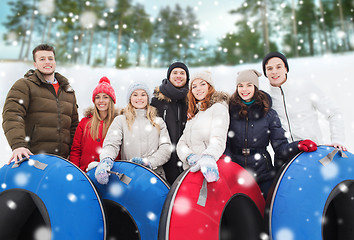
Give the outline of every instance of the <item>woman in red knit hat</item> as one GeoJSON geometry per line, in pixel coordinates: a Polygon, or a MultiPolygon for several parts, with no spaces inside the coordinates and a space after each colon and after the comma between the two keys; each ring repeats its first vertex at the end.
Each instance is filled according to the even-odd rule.
{"type": "MultiPolygon", "coordinates": [[[[87,171],[88,164],[95,161],[100,162],[99,156],[102,148],[103,141],[106,135],[107,131],[113,120],[118,114],[114,107],[116,100],[115,92],[110,83],[110,80],[106,77],[102,77],[93,92],[92,99],[94,106],[89,108],[85,111],[85,116],[80,122],[76,130],[71,149],[69,160],[84,171],[87,171]]],[[[118,155],[117,159],[119,159],[118,155]]]]}

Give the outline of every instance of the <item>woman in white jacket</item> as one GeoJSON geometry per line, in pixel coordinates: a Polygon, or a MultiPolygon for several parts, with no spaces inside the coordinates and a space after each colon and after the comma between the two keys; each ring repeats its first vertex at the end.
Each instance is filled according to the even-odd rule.
{"type": "Polygon", "coordinates": [[[194,75],[190,82],[189,91],[187,96],[188,100],[188,119],[183,133],[177,145],[177,153],[183,164],[184,169],[191,167],[190,171],[195,172],[200,170],[208,182],[214,182],[218,180],[219,174],[216,162],[222,155],[225,149],[228,129],[229,125],[228,100],[228,95],[224,93],[215,91],[214,84],[211,77],[211,73],[207,71],[203,71],[194,75]]]}
{"type": "Polygon", "coordinates": [[[171,153],[171,141],[165,123],[162,118],[157,117],[157,112],[155,108],[149,105],[149,101],[151,96],[147,85],[142,82],[134,82],[128,89],[128,96],[127,94],[128,105],[122,111],[122,115],[117,116],[112,123],[107,133],[100,156],[101,162],[97,167],[95,172],[95,176],[98,182],[102,184],[107,184],[109,179],[109,174],[107,171],[113,167],[113,161],[121,151],[121,159],[128,160],[145,166],[152,169],[161,176],[165,177],[162,165],[168,161],[171,153]]]}

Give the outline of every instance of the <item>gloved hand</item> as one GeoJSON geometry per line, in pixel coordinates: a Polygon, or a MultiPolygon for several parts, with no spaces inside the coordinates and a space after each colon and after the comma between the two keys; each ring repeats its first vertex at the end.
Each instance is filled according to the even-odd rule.
{"type": "Polygon", "coordinates": [[[98,165],[95,171],[95,177],[97,181],[101,184],[107,184],[109,180],[109,177],[110,173],[106,172],[112,169],[114,161],[111,158],[107,157],[108,158],[104,158],[98,165]]]}
{"type": "Polygon", "coordinates": [[[188,164],[191,166],[195,165],[197,162],[201,157],[201,155],[193,154],[193,153],[189,155],[188,156],[186,159],[188,164]]]}
{"type": "Polygon", "coordinates": [[[95,161],[93,161],[89,163],[86,169],[86,173],[87,172],[94,168],[98,166],[99,162],[95,161]]]}
{"type": "Polygon", "coordinates": [[[216,162],[216,161],[213,156],[209,155],[202,155],[201,157],[194,166],[192,166],[190,170],[191,172],[195,172],[199,170],[201,170],[202,173],[207,182],[215,182],[219,179],[219,175],[218,168],[216,162]]]}
{"type": "Polygon", "coordinates": [[[306,140],[300,141],[298,145],[298,149],[305,152],[312,152],[317,150],[317,144],[311,140],[307,139],[306,140]]]}
{"type": "Polygon", "coordinates": [[[152,169],[151,163],[146,159],[145,159],[138,157],[134,157],[130,160],[133,162],[144,166],[148,168],[152,169]]]}

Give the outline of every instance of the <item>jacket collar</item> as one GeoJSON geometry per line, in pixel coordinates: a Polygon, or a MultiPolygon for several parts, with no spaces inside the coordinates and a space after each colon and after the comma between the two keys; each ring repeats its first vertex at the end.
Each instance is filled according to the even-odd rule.
{"type": "Polygon", "coordinates": [[[157,87],[156,87],[153,94],[155,98],[156,97],[159,101],[165,101],[170,102],[172,101],[171,98],[168,97],[163,94],[160,90],[159,86],[157,87]]]}
{"type": "MultiPolygon", "coordinates": [[[[39,86],[39,85],[44,84],[48,84],[46,80],[44,78],[41,72],[37,69],[33,70],[34,69],[30,69],[25,75],[25,77],[31,81],[39,86]]],[[[56,78],[58,82],[60,87],[66,92],[74,92],[73,88],[71,87],[67,78],[56,72],[55,73],[55,78],[56,78]]]]}

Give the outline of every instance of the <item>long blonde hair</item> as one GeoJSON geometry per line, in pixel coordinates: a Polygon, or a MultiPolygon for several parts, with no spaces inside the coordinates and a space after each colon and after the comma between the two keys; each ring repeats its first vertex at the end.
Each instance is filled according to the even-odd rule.
{"type": "MultiPolygon", "coordinates": [[[[127,106],[123,109],[123,112],[126,117],[127,125],[128,125],[128,129],[131,130],[134,122],[135,121],[136,113],[135,109],[130,102],[129,102],[127,106]]],[[[156,108],[152,106],[148,103],[146,107],[146,115],[147,119],[148,119],[153,127],[157,128],[158,132],[160,132],[160,125],[155,122],[155,120],[157,116],[157,112],[156,108]]]]}
{"type": "Polygon", "coordinates": [[[99,136],[99,131],[100,121],[104,120],[103,125],[102,134],[102,138],[105,138],[107,132],[109,127],[113,121],[116,115],[115,112],[114,103],[110,96],[110,99],[108,107],[108,112],[106,118],[101,120],[100,114],[99,116],[99,111],[96,106],[94,108],[93,115],[88,123],[86,129],[85,127],[85,132],[89,127],[91,136],[95,141],[99,136]]]}

